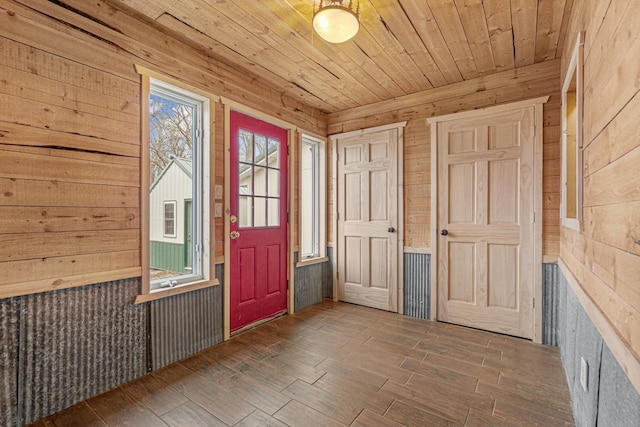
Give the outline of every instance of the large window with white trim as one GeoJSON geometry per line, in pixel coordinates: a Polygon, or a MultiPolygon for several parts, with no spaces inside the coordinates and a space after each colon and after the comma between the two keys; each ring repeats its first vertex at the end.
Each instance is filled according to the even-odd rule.
{"type": "Polygon", "coordinates": [[[324,142],[318,139],[303,134],[300,148],[300,209],[300,234],[299,257],[301,261],[325,257],[326,247],[325,234],[326,212],[326,204],[325,200],[326,192],[326,183],[324,142]]]}
{"type": "Polygon", "coordinates": [[[206,180],[208,164],[204,138],[208,103],[206,98],[155,79],[151,79],[149,105],[149,183],[149,244],[150,286],[151,290],[189,284],[206,279],[205,237],[207,228],[208,206],[208,186],[206,180]]]}

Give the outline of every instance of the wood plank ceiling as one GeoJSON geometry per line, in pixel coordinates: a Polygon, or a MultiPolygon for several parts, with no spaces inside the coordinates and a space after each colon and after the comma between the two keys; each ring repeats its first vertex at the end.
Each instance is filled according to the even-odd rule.
{"type": "Polygon", "coordinates": [[[313,0],[108,0],[157,23],[167,32],[259,81],[275,87],[309,105],[327,113],[333,113],[490,74],[561,57],[562,40],[566,30],[573,0],[360,0],[361,29],[354,39],[343,44],[333,45],[324,41],[312,31],[313,0]]]}

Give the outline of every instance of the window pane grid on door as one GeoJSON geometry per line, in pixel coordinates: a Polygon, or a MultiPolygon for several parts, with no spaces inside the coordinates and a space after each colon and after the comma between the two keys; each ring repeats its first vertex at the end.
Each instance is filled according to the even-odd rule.
{"type": "Polygon", "coordinates": [[[238,158],[239,182],[238,186],[239,208],[238,213],[240,228],[261,227],[276,227],[280,225],[280,154],[280,140],[244,130],[240,130],[238,138],[238,158]]]}
{"type": "Polygon", "coordinates": [[[241,163],[253,163],[253,151],[254,153],[253,144],[253,134],[246,131],[240,130],[239,134],[238,149],[238,158],[241,163]]]}
{"type": "Polygon", "coordinates": [[[257,166],[257,164],[254,168],[254,196],[267,197],[267,184],[268,186],[267,168],[262,166],[257,166]]]}
{"type": "Polygon", "coordinates": [[[239,170],[239,183],[240,181],[239,190],[240,195],[254,195],[253,172],[253,165],[240,162],[238,170],[239,170]]]}

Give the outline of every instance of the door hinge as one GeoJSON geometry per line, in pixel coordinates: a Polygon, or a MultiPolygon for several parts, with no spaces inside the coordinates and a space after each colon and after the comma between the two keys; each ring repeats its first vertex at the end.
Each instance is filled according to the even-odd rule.
{"type": "Polygon", "coordinates": [[[340,215],[338,211],[336,215],[336,220],[339,220],[340,219],[340,215]]]}
{"type": "Polygon", "coordinates": [[[535,298],[533,298],[532,301],[532,307],[535,308],[535,298]]]}
{"type": "Polygon", "coordinates": [[[536,217],[535,212],[532,212],[531,215],[531,223],[535,223],[536,221],[536,217]]]}

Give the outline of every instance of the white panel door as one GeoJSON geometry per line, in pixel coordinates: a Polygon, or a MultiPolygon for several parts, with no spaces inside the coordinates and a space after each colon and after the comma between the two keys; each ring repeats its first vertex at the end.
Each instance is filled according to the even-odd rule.
{"type": "Polygon", "coordinates": [[[438,320],[529,338],[533,336],[534,226],[534,106],[475,118],[463,118],[438,123],[438,230],[440,234],[437,238],[438,252],[438,320]]]}
{"type": "Polygon", "coordinates": [[[338,300],[386,310],[397,312],[398,260],[398,200],[397,159],[398,129],[390,129],[342,139],[338,139],[337,151],[338,168],[337,172],[338,190],[338,300]]]}

